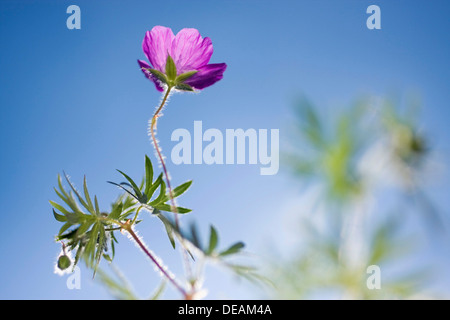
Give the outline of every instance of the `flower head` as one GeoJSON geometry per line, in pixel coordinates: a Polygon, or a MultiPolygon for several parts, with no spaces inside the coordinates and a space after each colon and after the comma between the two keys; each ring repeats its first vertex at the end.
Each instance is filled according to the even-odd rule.
{"type": "Polygon", "coordinates": [[[223,74],[227,66],[226,63],[208,64],[213,52],[212,40],[208,37],[202,38],[198,30],[191,28],[184,28],[175,36],[170,28],[159,26],[155,26],[151,31],[147,31],[143,41],[143,50],[150,64],[142,60],[138,60],[138,63],[147,78],[153,81],[158,91],[164,91],[165,86],[173,87],[179,90],[187,91],[200,90],[212,85],[213,84],[223,78],[223,74]]]}

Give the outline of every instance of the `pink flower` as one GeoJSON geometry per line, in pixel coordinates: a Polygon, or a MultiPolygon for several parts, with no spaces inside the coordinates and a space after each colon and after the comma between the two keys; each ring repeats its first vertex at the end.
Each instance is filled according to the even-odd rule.
{"type": "Polygon", "coordinates": [[[159,26],[155,26],[151,31],[147,31],[143,41],[143,50],[150,63],[140,60],[137,61],[146,77],[154,82],[157,90],[164,91],[165,86],[174,87],[180,90],[191,91],[194,89],[200,90],[212,85],[223,78],[223,74],[227,66],[226,63],[208,64],[213,52],[212,42],[209,37],[202,38],[198,30],[191,28],[184,28],[175,36],[170,28],[159,26]]]}

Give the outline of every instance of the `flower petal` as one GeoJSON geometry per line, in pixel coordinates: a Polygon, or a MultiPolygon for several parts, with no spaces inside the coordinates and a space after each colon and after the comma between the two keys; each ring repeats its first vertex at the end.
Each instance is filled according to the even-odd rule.
{"type": "Polygon", "coordinates": [[[223,78],[223,74],[227,67],[226,63],[220,63],[216,64],[209,64],[202,67],[198,69],[198,72],[184,82],[188,84],[194,88],[200,90],[212,85],[223,78]]]}
{"type": "Polygon", "coordinates": [[[154,26],[151,31],[147,31],[142,44],[143,50],[154,69],[163,72],[165,71],[165,67],[167,55],[171,51],[172,43],[175,37],[171,29],[166,27],[160,26],[154,26]]]}
{"type": "Polygon", "coordinates": [[[210,38],[206,37],[203,39],[197,29],[189,28],[181,29],[173,40],[173,41],[170,53],[177,67],[178,74],[180,74],[188,71],[197,70],[208,63],[213,53],[213,46],[210,38]]]}
{"type": "Polygon", "coordinates": [[[149,71],[145,70],[152,67],[144,61],[140,60],[138,60],[138,63],[142,71],[147,78],[154,82],[155,86],[158,91],[163,92],[164,90],[163,85],[162,87],[158,79],[156,79],[149,71]]]}

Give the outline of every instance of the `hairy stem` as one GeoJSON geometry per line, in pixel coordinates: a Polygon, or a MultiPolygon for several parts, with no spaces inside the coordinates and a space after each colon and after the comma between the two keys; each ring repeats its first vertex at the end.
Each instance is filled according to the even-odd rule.
{"type": "Polygon", "coordinates": [[[184,299],[189,300],[191,299],[191,295],[187,293],[185,289],[177,282],[173,276],[171,276],[155,257],[147,248],[134,231],[132,227],[133,225],[130,220],[124,223],[113,219],[107,218],[103,218],[104,221],[120,226],[120,229],[127,231],[138,245],[142,251],[146,254],[155,265],[158,269],[169,282],[183,295],[184,299]]]}
{"type": "Polygon", "coordinates": [[[166,91],[164,95],[163,99],[160,105],[153,116],[151,120],[150,129],[151,138],[157,153],[159,159],[162,166],[167,185],[169,193],[169,197],[171,202],[171,209],[175,216],[175,221],[177,228],[179,227],[178,214],[177,208],[174,197],[174,194],[171,186],[170,179],[166,165],[160,148],[158,142],[156,138],[155,130],[157,125],[157,120],[160,116],[160,113],[166,103],[172,89],[173,88],[169,86],[166,91]]]}
{"type": "Polygon", "coordinates": [[[126,229],[138,245],[142,250],[150,259],[164,276],[164,277],[168,279],[173,286],[183,295],[184,299],[189,299],[189,295],[183,287],[176,281],[174,277],[169,274],[166,270],[153,255],[147,248],[130,226],[126,228],[126,229]]]}
{"type": "MultiPolygon", "coordinates": [[[[167,183],[167,187],[169,192],[169,196],[171,203],[171,210],[175,217],[175,223],[177,230],[180,230],[179,225],[178,211],[176,204],[172,187],[171,188],[170,177],[163,156],[156,137],[155,131],[157,124],[157,120],[160,116],[161,111],[165,105],[172,89],[170,85],[166,91],[164,95],[161,103],[154,114],[151,120],[150,127],[150,133],[152,141],[163,169],[163,172],[167,183]]],[[[182,252],[185,264],[186,270],[190,278],[192,272],[191,268],[190,270],[189,258],[187,254],[187,249],[183,239],[180,236],[179,240],[184,249],[182,252]]]]}

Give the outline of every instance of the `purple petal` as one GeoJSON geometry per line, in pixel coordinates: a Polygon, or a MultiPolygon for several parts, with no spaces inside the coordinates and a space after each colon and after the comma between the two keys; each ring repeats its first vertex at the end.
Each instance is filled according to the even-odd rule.
{"type": "Polygon", "coordinates": [[[172,43],[175,37],[171,29],[166,27],[160,26],[154,26],[151,31],[147,31],[143,41],[143,50],[154,69],[159,70],[157,71],[165,72],[165,68],[167,56],[167,54],[171,51],[172,43]]]}
{"type": "Polygon", "coordinates": [[[191,28],[185,28],[180,30],[173,41],[170,53],[177,67],[178,74],[180,74],[188,71],[197,70],[208,63],[213,53],[213,48],[211,40],[208,37],[202,38],[198,30],[191,28]]]}
{"type": "Polygon", "coordinates": [[[145,70],[152,67],[144,61],[140,60],[138,60],[138,63],[142,71],[147,78],[154,82],[155,86],[158,91],[163,92],[164,90],[164,89],[160,84],[159,80],[157,80],[149,71],[145,70]]]}
{"type": "Polygon", "coordinates": [[[217,64],[209,64],[199,68],[197,73],[190,78],[185,81],[186,84],[188,84],[194,88],[200,90],[212,85],[223,78],[223,74],[227,67],[226,63],[219,63],[217,64]]]}

